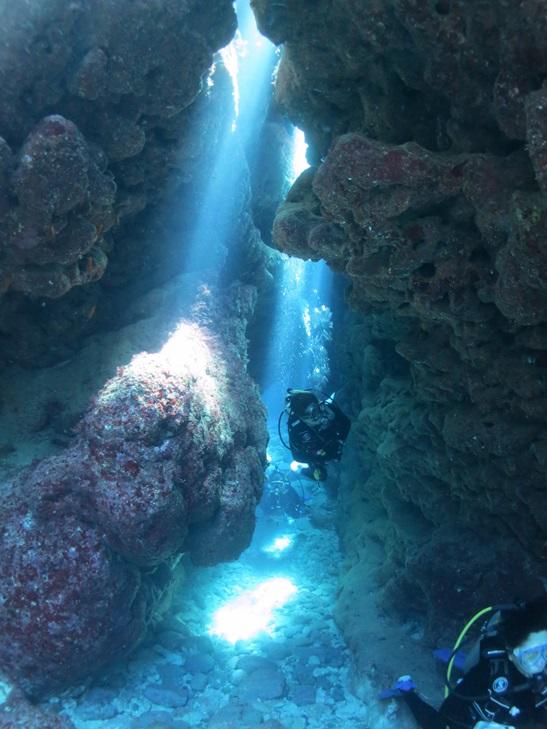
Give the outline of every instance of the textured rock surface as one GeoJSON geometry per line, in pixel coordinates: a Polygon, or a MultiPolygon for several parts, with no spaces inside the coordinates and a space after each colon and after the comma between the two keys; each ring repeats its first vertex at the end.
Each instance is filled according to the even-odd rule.
{"type": "Polygon", "coordinates": [[[12,362],[59,361],[65,358],[74,340],[91,328],[104,292],[96,285],[112,262],[116,262],[116,283],[135,281],[134,265],[123,246],[129,221],[165,196],[169,171],[176,169],[180,181],[192,178],[205,148],[215,147],[214,130],[202,128],[203,138],[191,133],[204,105],[195,103],[216,50],[230,41],[237,21],[230,0],[211,1],[205,21],[200,2],[109,0],[99,3],[53,0],[37,4],[26,0],[4,7],[0,32],[0,318],[1,366],[12,362]]]}
{"type": "Polygon", "coordinates": [[[0,474],[10,473],[10,483],[2,483],[0,580],[2,593],[0,662],[10,679],[34,697],[75,684],[132,649],[162,612],[179,572],[174,567],[183,552],[200,565],[235,559],[248,544],[254,527],[254,509],[261,492],[266,442],[263,408],[246,370],[246,326],[256,304],[256,284],[265,273],[260,238],[250,219],[248,170],[236,133],[222,139],[233,118],[232,84],[220,60],[212,78],[203,84],[216,50],[229,41],[236,27],[232,1],[209,2],[206,17],[201,2],[107,0],[101,3],[50,1],[43,3],[21,2],[6,9],[0,41],[0,366],[11,365],[0,392],[2,430],[0,474]],[[203,206],[220,149],[231,161],[223,182],[203,206]],[[187,286],[215,278],[215,297],[206,287],[191,310],[187,286]],[[27,366],[60,364],[59,370],[21,373],[13,363],[27,366]],[[37,461],[52,445],[44,435],[53,425],[56,456],[37,461]],[[89,392],[97,393],[85,416],[76,423],[89,392]],[[159,352],[160,343],[177,326],[176,332],[159,352]]]}
{"type": "Polygon", "coordinates": [[[2,239],[4,288],[37,297],[58,298],[77,285],[84,285],[101,277],[106,266],[106,255],[98,243],[101,236],[97,231],[106,232],[115,222],[114,205],[116,186],[112,176],[104,174],[104,163],[88,144],[74,123],[59,115],[52,115],[44,118],[30,133],[22,146],[11,176],[7,182],[19,202],[4,215],[2,239]]]}
{"type": "Polygon", "coordinates": [[[350,278],[349,303],[359,313],[358,322],[348,334],[354,434],[358,454],[341,499],[343,538],[349,556],[337,613],[358,650],[359,620],[354,620],[355,594],[372,573],[383,591],[383,603],[407,619],[426,614],[422,627],[433,640],[482,602],[512,598],[521,591],[528,576],[545,573],[547,525],[545,465],[547,409],[547,270],[544,263],[547,228],[545,177],[547,124],[543,79],[547,71],[546,5],[538,0],[482,2],[411,0],[278,3],[256,0],[253,4],[262,29],[285,48],[277,80],[277,96],[295,122],[305,129],[316,165],[296,181],[274,223],[274,244],[302,258],[323,259],[350,278]],[[477,584],[477,573],[488,576],[477,584]]]}
{"type": "Polygon", "coordinates": [[[14,691],[10,696],[8,701],[0,706],[0,725],[1,729],[74,729],[74,724],[66,717],[62,717],[52,713],[44,711],[40,708],[31,704],[18,692],[14,691]]]}
{"type": "Polygon", "coordinates": [[[0,647],[0,662],[9,677],[32,696],[70,685],[127,652],[143,637],[173,579],[171,563],[186,550],[197,565],[235,559],[249,543],[254,526],[254,510],[261,493],[267,440],[263,407],[245,371],[241,339],[245,320],[254,305],[253,290],[233,288],[227,300],[217,301],[207,293],[197,307],[195,320],[182,323],[159,353],[138,355],[102,388],[79,425],[75,443],[60,455],[34,464],[16,480],[2,504],[0,583],[3,600],[0,609],[0,623],[5,639],[0,647]]]}

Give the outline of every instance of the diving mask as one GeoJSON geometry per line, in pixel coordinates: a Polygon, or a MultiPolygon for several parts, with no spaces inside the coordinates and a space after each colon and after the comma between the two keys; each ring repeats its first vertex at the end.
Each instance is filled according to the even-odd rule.
{"type": "Polygon", "coordinates": [[[323,418],[323,411],[321,405],[318,403],[310,403],[306,408],[302,417],[304,422],[312,426],[317,426],[322,422],[323,418]]]}
{"type": "Polygon", "coordinates": [[[525,643],[520,646],[515,648],[512,652],[514,663],[527,675],[531,676],[543,672],[547,667],[547,631],[543,631],[536,633],[532,633],[525,643]]]}

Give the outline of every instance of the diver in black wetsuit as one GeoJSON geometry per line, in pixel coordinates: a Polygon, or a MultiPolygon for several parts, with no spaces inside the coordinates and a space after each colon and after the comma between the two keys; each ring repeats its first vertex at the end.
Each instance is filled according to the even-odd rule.
{"type": "Polygon", "coordinates": [[[326,463],[330,461],[340,461],[344,442],[350,430],[350,421],[330,396],[321,402],[312,390],[301,390],[288,388],[286,399],[286,409],[288,416],[289,447],[293,457],[298,462],[308,464],[299,473],[315,481],[324,481],[327,477],[326,463]]]}
{"type": "Polygon", "coordinates": [[[260,507],[265,514],[272,516],[284,516],[296,519],[305,515],[307,511],[306,502],[307,499],[302,490],[298,493],[292,484],[288,473],[284,472],[279,468],[274,466],[271,472],[266,472],[266,477],[263,495],[260,502],[260,507]]]}
{"type": "Polygon", "coordinates": [[[516,729],[520,727],[531,729],[547,729],[547,594],[531,602],[502,614],[499,621],[492,630],[487,630],[479,645],[480,652],[478,661],[451,690],[437,711],[410,688],[401,688],[400,694],[422,729],[516,729]]]}

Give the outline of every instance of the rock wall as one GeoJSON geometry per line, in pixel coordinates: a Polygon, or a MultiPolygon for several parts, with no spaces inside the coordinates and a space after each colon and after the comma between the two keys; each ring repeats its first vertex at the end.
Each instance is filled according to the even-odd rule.
{"type": "Polygon", "coordinates": [[[66,717],[62,717],[52,712],[44,710],[28,701],[21,692],[13,691],[10,695],[8,701],[4,703],[0,706],[0,729],[75,729],[73,722],[66,717]]]}
{"type": "MultiPolygon", "coordinates": [[[[231,0],[210,2],[204,15],[202,2],[110,0],[26,2],[6,6],[0,36],[0,364],[0,542],[0,621],[5,639],[0,650],[0,669],[32,699],[73,686],[133,649],[164,612],[181,571],[175,566],[184,552],[199,566],[236,558],[249,543],[254,526],[254,510],[261,493],[267,436],[264,410],[247,371],[247,325],[255,309],[258,285],[267,277],[261,240],[251,218],[249,172],[236,135],[229,134],[231,146],[222,150],[231,162],[218,198],[228,203],[201,209],[232,113],[232,85],[219,57],[209,75],[215,51],[230,41],[236,26],[231,0]],[[190,248],[203,254],[192,262],[190,248]]],[[[9,719],[22,725],[47,721],[14,696],[9,719]]]]}
{"type": "Polygon", "coordinates": [[[111,317],[100,318],[113,285],[98,283],[115,262],[115,287],[140,280],[156,260],[149,234],[141,249],[134,244],[136,232],[147,212],[155,208],[175,184],[190,184],[206,162],[206,153],[215,149],[226,111],[212,123],[206,112],[216,103],[201,93],[216,50],[230,41],[237,23],[231,1],[217,0],[209,4],[206,19],[199,2],[104,0],[100,2],[53,0],[38,3],[28,0],[3,7],[0,40],[0,364],[48,365],[65,359],[80,347],[82,338],[111,317]]]}
{"type": "Polygon", "coordinates": [[[174,576],[171,566],[184,551],[197,564],[208,565],[237,558],[249,544],[254,527],[254,512],[261,494],[267,442],[264,409],[245,369],[237,334],[244,331],[244,318],[253,311],[253,290],[242,289],[218,301],[206,292],[196,303],[194,319],[180,322],[161,351],[137,355],[104,386],[79,424],[75,442],[60,454],[34,463],[10,484],[4,484],[1,507],[0,622],[5,639],[0,648],[0,667],[27,695],[36,696],[74,684],[135,647],[156,619],[174,576]]]}
{"type": "Polygon", "coordinates": [[[547,443],[547,204],[545,178],[547,167],[547,12],[542,1],[387,0],[290,3],[256,0],[253,4],[261,29],[284,48],[276,86],[277,98],[294,122],[305,129],[314,165],[294,185],[274,222],[274,243],[280,250],[312,260],[322,258],[349,279],[348,301],[359,316],[346,336],[351,345],[347,358],[357,460],[349,471],[341,498],[342,538],[348,557],[337,611],[351,641],[358,631],[355,596],[367,589],[366,560],[382,593],[381,606],[407,619],[419,616],[428,639],[435,639],[479,606],[521,594],[527,577],[545,576],[547,524],[545,458],[547,443]]]}

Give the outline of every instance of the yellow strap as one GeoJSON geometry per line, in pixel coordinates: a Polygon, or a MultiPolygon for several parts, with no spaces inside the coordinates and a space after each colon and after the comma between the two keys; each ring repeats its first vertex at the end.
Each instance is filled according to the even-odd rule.
{"type": "MultiPolygon", "coordinates": [[[[450,684],[452,667],[456,657],[456,653],[470,627],[481,617],[486,613],[490,612],[495,608],[489,606],[484,608],[475,614],[466,624],[457,639],[452,652],[452,656],[447,667],[446,680],[446,684],[450,684]]],[[[445,698],[449,695],[449,690],[448,685],[445,685],[445,690],[444,694],[445,698]]]]}

